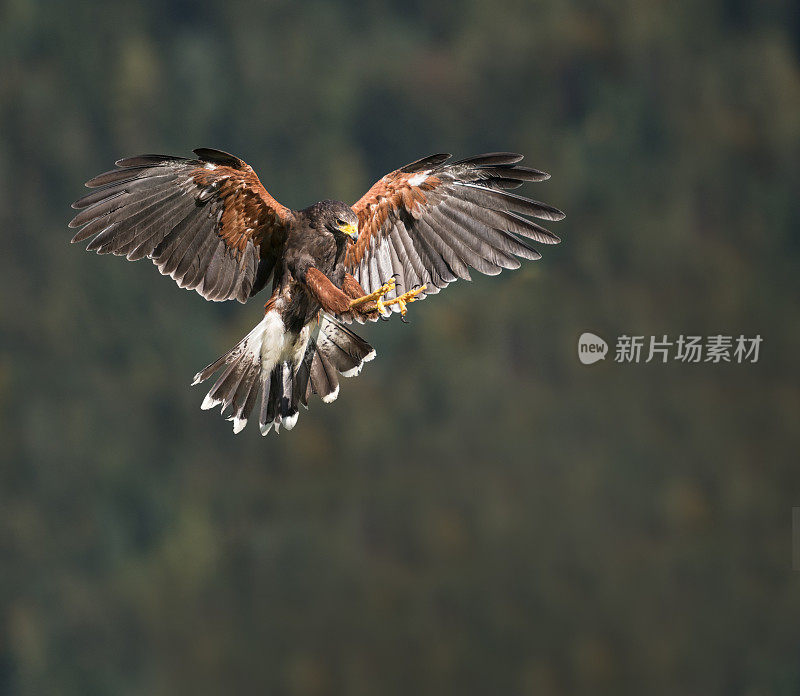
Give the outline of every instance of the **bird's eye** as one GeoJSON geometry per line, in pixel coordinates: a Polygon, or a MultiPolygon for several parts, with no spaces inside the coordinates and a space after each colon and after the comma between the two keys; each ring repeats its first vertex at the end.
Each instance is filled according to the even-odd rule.
{"type": "Polygon", "coordinates": [[[348,224],[341,218],[337,218],[337,225],[342,226],[343,226],[346,224],[348,224]]]}

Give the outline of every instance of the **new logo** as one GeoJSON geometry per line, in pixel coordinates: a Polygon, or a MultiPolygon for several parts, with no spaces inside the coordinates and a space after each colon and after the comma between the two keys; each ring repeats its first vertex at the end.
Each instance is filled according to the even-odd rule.
{"type": "Polygon", "coordinates": [[[608,345],[601,337],[589,332],[582,333],[578,340],[578,356],[580,361],[586,365],[590,365],[600,360],[604,359],[608,351],[608,345]]]}

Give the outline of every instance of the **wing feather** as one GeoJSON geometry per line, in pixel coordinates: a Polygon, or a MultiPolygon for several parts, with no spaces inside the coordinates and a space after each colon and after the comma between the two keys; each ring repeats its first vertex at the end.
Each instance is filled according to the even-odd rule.
{"type": "Polygon", "coordinates": [[[348,251],[346,261],[348,269],[369,293],[395,275],[398,294],[424,283],[428,286],[424,294],[434,294],[458,278],[470,280],[470,268],[491,275],[521,266],[520,259],[535,260],[542,256],[525,242],[525,238],[546,244],[559,243],[559,238],[530,218],[554,221],[562,220],[565,214],[552,206],[509,192],[528,182],[539,182],[550,178],[546,172],[520,165],[521,154],[499,152],[480,155],[448,164],[449,155],[440,154],[420,159],[383,177],[352,207],[359,217],[359,240],[348,251]]]}
{"type": "Polygon", "coordinates": [[[456,249],[458,242],[448,237],[447,239],[431,226],[427,218],[422,218],[414,223],[414,231],[418,232],[421,238],[420,247],[431,251],[427,254],[430,264],[429,268],[435,272],[437,277],[436,284],[440,289],[459,278],[467,280],[471,280],[468,268],[456,249]]]}
{"type": "MultiPolygon", "coordinates": [[[[293,213],[270,196],[250,166],[235,156],[217,150],[197,149],[195,159],[158,155],[145,155],[117,160],[117,169],[100,174],[87,182],[87,187],[97,189],[72,204],[79,211],[68,225],[79,229],[71,241],[78,242],[91,238],[87,250],[126,256],[130,261],[150,257],[162,274],[171,276],[182,287],[196,290],[208,300],[219,301],[235,298],[244,303],[253,291],[259,262],[270,271],[281,252],[293,213]]],[[[259,276],[260,290],[269,279],[259,276]]]]}
{"type": "Polygon", "coordinates": [[[154,250],[153,255],[163,260],[159,263],[159,269],[163,275],[169,275],[173,277],[186,251],[196,242],[206,222],[207,212],[199,207],[185,216],[164,238],[154,250]]]}

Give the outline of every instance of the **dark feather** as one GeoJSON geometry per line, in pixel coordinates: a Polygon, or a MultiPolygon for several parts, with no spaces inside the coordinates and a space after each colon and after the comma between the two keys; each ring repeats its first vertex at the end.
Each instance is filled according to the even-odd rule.
{"type": "Polygon", "coordinates": [[[427,243],[435,253],[429,256],[432,265],[442,282],[441,288],[458,278],[471,280],[467,266],[460,253],[455,249],[456,243],[451,240],[446,241],[431,225],[427,216],[415,222],[415,230],[423,241],[427,243]]]}
{"type": "Polygon", "coordinates": [[[340,349],[359,361],[364,360],[373,350],[372,346],[365,340],[359,336],[342,323],[331,316],[325,316],[322,328],[327,338],[340,349]]]}
{"type": "Polygon", "coordinates": [[[326,371],[321,360],[319,351],[315,351],[312,357],[312,361],[310,367],[310,378],[313,392],[322,397],[326,396],[333,391],[333,387],[330,385],[326,371]]]}
{"type": "Polygon", "coordinates": [[[505,223],[504,228],[517,234],[534,240],[541,243],[550,245],[557,244],[561,241],[559,237],[537,223],[514,213],[502,211],[494,211],[505,223]]]}
{"type": "Polygon", "coordinates": [[[213,294],[219,281],[224,268],[225,246],[221,240],[217,239],[215,242],[215,248],[205,272],[202,289],[202,294],[210,298],[213,294]]]}
{"type": "Polygon", "coordinates": [[[75,201],[71,206],[75,209],[83,209],[117,196],[117,194],[128,194],[131,201],[142,196],[156,193],[167,188],[172,184],[179,181],[179,176],[167,169],[164,174],[159,176],[151,176],[125,181],[98,189],[75,201]]]}
{"type": "MultiPolygon", "coordinates": [[[[163,207],[159,206],[137,220],[135,227],[130,228],[131,233],[135,233],[135,239],[139,244],[125,256],[130,260],[137,260],[151,255],[153,251],[176,221],[180,219],[186,215],[186,200],[177,194],[174,198],[165,199],[163,207]]],[[[126,222],[126,226],[131,222],[126,222]]]]}
{"type": "Polygon", "coordinates": [[[202,210],[198,212],[198,217],[194,227],[186,232],[186,241],[173,253],[179,258],[172,277],[181,285],[185,284],[187,274],[191,266],[192,262],[196,260],[199,252],[204,243],[209,239],[213,239],[213,237],[207,233],[207,228],[211,224],[206,211],[202,210]]]}
{"type": "Polygon", "coordinates": [[[154,175],[162,175],[170,172],[163,167],[155,167],[148,165],[139,165],[139,166],[114,169],[103,173],[94,177],[85,183],[86,188],[98,188],[107,186],[113,183],[120,184],[154,175]]]}
{"type": "Polygon", "coordinates": [[[102,217],[106,218],[110,222],[120,222],[139,215],[144,211],[151,209],[166,200],[173,198],[183,193],[180,189],[167,188],[167,189],[154,189],[143,192],[139,192],[135,195],[130,194],[116,195],[81,211],[70,223],[70,227],[77,227],[102,217]]]}
{"type": "Polygon", "coordinates": [[[263,290],[272,275],[276,260],[276,256],[267,256],[269,257],[259,259],[250,295],[253,296],[263,290]]]}
{"type": "Polygon", "coordinates": [[[121,167],[133,167],[145,165],[157,165],[170,162],[186,162],[185,158],[175,156],[151,154],[142,155],[120,159],[115,162],[116,166],[121,167]]]}
{"type": "MultiPolygon", "coordinates": [[[[473,231],[496,249],[518,255],[531,260],[539,257],[538,253],[519,240],[504,229],[506,227],[504,218],[496,212],[478,208],[457,199],[450,199],[444,208],[452,211],[468,224],[473,231]],[[537,256],[531,257],[531,252],[537,256]]],[[[518,268],[518,264],[512,267],[518,268]]]]}
{"type": "Polygon", "coordinates": [[[238,385],[241,376],[240,369],[241,363],[234,360],[227,365],[227,366],[220,376],[219,376],[209,394],[212,399],[222,402],[222,411],[226,408],[233,393],[233,388],[238,385]]]}
{"type": "MultiPolygon", "coordinates": [[[[400,260],[396,248],[394,244],[387,243],[392,269],[392,276],[396,278],[396,284],[394,290],[395,297],[401,295],[409,287],[408,283],[411,282],[413,285],[413,269],[408,265],[404,265],[400,260]]],[[[399,311],[399,307],[395,305],[393,308],[399,311]]],[[[400,248],[402,251],[402,244],[400,248]]]]}
{"type": "Polygon", "coordinates": [[[269,424],[273,423],[277,414],[277,403],[279,395],[280,366],[276,366],[273,370],[271,376],[265,384],[262,390],[262,399],[259,423],[262,429],[269,424]]]}
{"type": "Polygon", "coordinates": [[[508,167],[491,166],[489,167],[482,167],[476,171],[476,176],[480,177],[481,180],[486,177],[506,178],[521,182],[539,182],[544,181],[550,178],[549,173],[534,169],[520,166],[508,167]]]}
{"type": "Polygon", "coordinates": [[[197,251],[196,255],[192,258],[191,263],[183,278],[184,287],[191,289],[197,289],[202,295],[202,290],[199,286],[203,282],[206,271],[213,256],[219,241],[215,235],[206,235],[197,251]]]}
{"type": "Polygon", "coordinates": [[[431,279],[430,274],[423,264],[419,254],[414,247],[402,223],[396,223],[392,228],[390,232],[390,239],[392,244],[395,248],[402,263],[404,268],[404,276],[406,283],[405,288],[409,289],[415,285],[428,283],[431,279]]]}
{"type": "Polygon", "coordinates": [[[520,265],[518,260],[504,253],[503,248],[506,240],[492,228],[477,221],[471,214],[448,202],[438,207],[441,212],[453,222],[462,240],[480,256],[495,266],[512,269],[517,269],[520,265]]]}
{"type": "Polygon", "coordinates": [[[256,401],[260,384],[260,365],[252,365],[247,371],[243,377],[234,395],[232,402],[232,412],[234,417],[245,420],[249,418],[256,401]]]}
{"type": "Polygon", "coordinates": [[[460,258],[468,265],[483,273],[491,275],[497,274],[500,269],[486,258],[490,253],[491,247],[476,237],[462,230],[461,226],[450,218],[441,206],[429,210],[427,218],[443,238],[446,234],[448,244],[456,249],[460,258]]]}
{"type": "Polygon", "coordinates": [[[71,243],[76,243],[81,242],[105,230],[111,225],[104,219],[100,218],[89,223],[78,231],[71,240],[71,243]]]}
{"type": "MultiPolygon", "coordinates": [[[[103,201],[128,194],[124,187],[115,187],[112,191],[102,190],[93,192],[79,199],[71,204],[72,209],[81,210],[87,208],[103,201]]],[[[76,215],[67,225],[71,228],[75,228],[83,224],[76,215]]]]}
{"type": "Polygon", "coordinates": [[[167,275],[174,273],[183,257],[183,255],[201,232],[207,217],[204,210],[197,208],[192,210],[170,231],[153,251],[152,255],[161,272],[167,275]]]}
{"type": "MultiPolygon", "coordinates": [[[[229,297],[238,278],[239,274],[239,266],[227,262],[229,259],[226,258],[226,263],[224,264],[218,280],[216,288],[210,293],[208,299],[215,301],[224,301],[229,297]]],[[[228,257],[229,253],[227,247],[223,251],[224,256],[228,257]]]]}
{"type": "Polygon", "coordinates": [[[225,166],[237,168],[241,167],[243,163],[241,159],[226,152],[214,149],[206,148],[197,148],[192,151],[203,161],[225,166]]]}
{"type": "Polygon", "coordinates": [[[447,153],[441,153],[419,159],[400,168],[399,171],[409,174],[434,168],[440,165],[450,159],[451,155],[447,153]]]}
{"type": "Polygon", "coordinates": [[[328,389],[327,393],[320,396],[327,396],[335,392],[339,386],[339,381],[337,373],[330,360],[324,353],[318,352],[319,358],[327,379],[328,389]]]}
{"type": "Polygon", "coordinates": [[[501,152],[487,153],[454,162],[452,166],[465,165],[481,166],[492,165],[508,165],[515,164],[523,159],[523,155],[515,153],[501,152]]]}
{"type": "Polygon", "coordinates": [[[240,261],[237,273],[237,281],[230,291],[228,296],[242,303],[246,302],[250,295],[257,262],[258,250],[249,243],[240,261]]]}
{"type": "Polygon", "coordinates": [[[564,218],[563,212],[549,205],[510,193],[491,189],[474,184],[457,182],[452,189],[453,194],[463,199],[488,208],[513,212],[553,221],[558,221],[564,218]]]}
{"type": "Polygon", "coordinates": [[[279,403],[279,413],[282,419],[289,417],[297,410],[292,408],[293,380],[293,370],[289,365],[284,363],[282,366],[281,377],[281,395],[279,403]]]}

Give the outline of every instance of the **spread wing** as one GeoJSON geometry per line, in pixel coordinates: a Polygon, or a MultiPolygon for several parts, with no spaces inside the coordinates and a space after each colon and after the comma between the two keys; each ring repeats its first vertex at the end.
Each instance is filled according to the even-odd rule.
{"type": "Polygon", "coordinates": [[[130,260],[151,258],[162,274],[171,276],[182,287],[195,290],[208,300],[219,301],[235,298],[242,303],[265,285],[282,248],[292,213],[269,195],[251,167],[239,158],[217,150],[199,149],[194,151],[198,160],[158,155],[144,155],[116,161],[117,168],[91,179],[85,186],[98,189],[72,204],[80,211],[70,223],[70,227],[81,228],[71,241],[78,242],[93,237],[86,250],[125,256],[130,260]]]}
{"type": "Polygon", "coordinates": [[[515,269],[521,265],[519,258],[534,260],[541,256],[522,239],[530,239],[545,244],[559,243],[559,238],[529,218],[558,221],[565,215],[555,208],[508,192],[526,182],[542,181],[550,177],[546,173],[518,165],[523,156],[510,153],[490,153],[448,164],[449,154],[433,155],[405,166],[383,177],[353,206],[359,220],[359,239],[347,252],[348,269],[367,292],[372,292],[394,275],[397,286],[385,298],[390,299],[417,286],[427,284],[426,294],[434,294],[458,278],[470,279],[469,268],[494,276],[504,268],[515,269]]]}

